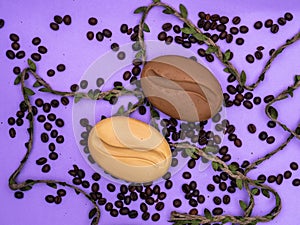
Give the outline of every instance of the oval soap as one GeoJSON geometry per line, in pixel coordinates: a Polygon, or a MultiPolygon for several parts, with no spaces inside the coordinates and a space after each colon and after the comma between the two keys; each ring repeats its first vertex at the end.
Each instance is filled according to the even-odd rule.
{"type": "Polygon", "coordinates": [[[88,142],[90,153],[94,160],[107,172],[116,177],[129,182],[140,183],[150,182],[159,178],[167,172],[170,166],[172,157],[169,145],[163,136],[153,127],[141,121],[132,118],[121,116],[114,116],[116,117],[107,118],[99,122],[94,126],[89,135],[88,142]]]}
{"type": "Polygon", "coordinates": [[[194,60],[185,57],[174,55],[165,55],[153,59],[145,64],[142,72],[141,79],[142,90],[151,104],[161,111],[174,118],[191,122],[202,121],[206,120],[212,117],[220,110],[223,99],[223,94],[222,89],[218,81],[208,69],[194,60]]]}

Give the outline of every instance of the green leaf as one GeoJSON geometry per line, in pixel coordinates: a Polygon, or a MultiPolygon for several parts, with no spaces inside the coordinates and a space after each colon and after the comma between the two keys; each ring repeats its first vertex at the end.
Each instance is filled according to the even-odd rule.
{"type": "Polygon", "coordinates": [[[89,219],[93,218],[95,215],[97,211],[96,207],[95,209],[94,207],[91,211],[90,209],[89,215],[89,219]]]}
{"type": "Polygon", "coordinates": [[[236,183],[237,187],[241,190],[243,189],[243,181],[240,179],[236,179],[236,183]]]}
{"type": "Polygon", "coordinates": [[[138,7],[138,8],[134,10],[134,14],[144,13],[146,11],[147,7],[145,6],[141,6],[143,7],[138,7]]]}
{"type": "Polygon", "coordinates": [[[38,87],[42,86],[37,80],[33,85],[33,87],[38,87]]]}
{"type": "Polygon", "coordinates": [[[185,148],[185,151],[187,155],[194,159],[197,159],[197,156],[195,155],[196,151],[196,149],[192,148],[185,148]]]}
{"type": "Polygon", "coordinates": [[[292,98],[293,96],[293,92],[295,89],[291,87],[288,87],[287,92],[292,98]]]}
{"type": "Polygon", "coordinates": [[[127,109],[131,109],[133,106],[132,102],[129,102],[127,108],[127,109]]]}
{"type": "Polygon", "coordinates": [[[26,87],[25,86],[23,90],[26,95],[31,96],[35,94],[35,92],[30,89],[26,87]]]}
{"type": "Polygon", "coordinates": [[[251,191],[252,194],[255,195],[257,194],[259,190],[257,188],[253,188],[251,191]]]}
{"type": "Polygon", "coordinates": [[[184,27],[180,29],[182,30],[181,31],[186,34],[192,34],[196,33],[196,30],[194,28],[190,27],[184,27]]]}
{"type": "Polygon", "coordinates": [[[192,35],[198,40],[201,41],[206,41],[207,39],[207,38],[204,34],[198,33],[196,33],[192,35]]]}
{"type": "Polygon", "coordinates": [[[212,162],[212,168],[216,171],[217,171],[219,167],[219,163],[217,162],[212,162]]]}
{"type": "Polygon", "coordinates": [[[269,191],[265,189],[261,189],[262,193],[265,197],[270,198],[270,195],[269,191]]]}
{"type": "Polygon", "coordinates": [[[143,30],[146,32],[150,32],[149,26],[145,23],[144,24],[143,30]]]}
{"type": "Polygon", "coordinates": [[[240,76],[241,85],[244,86],[244,85],[246,81],[246,74],[243,69],[240,76]]]}
{"type": "Polygon", "coordinates": [[[294,79],[295,83],[295,84],[299,82],[300,80],[300,75],[295,75],[294,79]]]}
{"type": "Polygon", "coordinates": [[[224,60],[222,61],[226,62],[229,61],[231,55],[231,51],[229,49],[225,51],[227,52],[224,53],[224,60]]]}
{"type": "Polygon", "coordinates": [[[78,96],[75,96],[74,98],[74,102],[77,103],[80,101],[82,97],[78,96]]]}
{"type": "Polygon", "coordinates": [[[276,201],[276,205],[278,206],[280,204],[281,200],[279,195],[277,194],[275,195],[276,201]]]}
{"type": "Polygon", "coordinates": [[[157,3],[161,1],[159,0],[153,0],[153,3],[157,3]]]}
{"type": "Polygon", "coordinates": [[[27,191],[32,189],[32,186],[29,185],[21,188],[19,189],[22,191],[27,191]]]}
{"type": "Polygon", "coordinates": [[[122,115],[125,111],[123,104],[118,110],[117,113],[118,115],[122,115]]]}
{"type": "Polygon", "coordinates": [[[165,7],[165,9],[163,11],[164,14],[174,14],[175,11],[169,7],[165,7]]]}
{"type": "Polygon", "coordinates": [[[278,113],[276,109],[274,107],[270,106],[268,108],[268,113],[270,114],[271,118],[275,119],[275,121],[278,117],[278,113]]]}
{"type": "Polygon", "coordinates": [[[151,114],[151,118],[154,118],[159,119],[160,117],[160,116],[157,110],[153,109],[150,110],[151,114]]]}
{"type": "Polygon", "coordinates": [[[181,3],[179,7],[180,11],[180,12],[183,18],[187,18],[188,13],[186,7],[182,4],[181,3]]]}
{"type": "Polygon", "coordinates": [[[14,83],[14,85],[18,85],[21,81],[21,73],[15,78],[14,83]]]}
{"type": "Polygon", "coordinates": [[[135,56],[135,58],[139,59],[142,58],[143,53],[142,49],[141,51],[137,52],[135,56]]]}
{"type": "Polygon", "coordinates": [[[44,92],[51,92],[51,90],[47,88],[43,87],[45,88],[41,88],[37,91],[44,92]]]}
{"type": "Polygon", "coordinates": [[[217,153],[218,151],[217,147],[215,146],[209,146],[207,145],[203,150],[207,153],[213,152],[211,153],[217,153]]]}
{"type": "Polygon", "coordinates": [[[223,69],[223,71],[230,74],[231,73],[230,69],[226,67],[226,68],[223,69]]]}
{"type": "Polygon", "coordinates": [[[284,125],[281,125],[284,130],[287,131],[288,129],[288,127],[287,126],[283,124],[284,125]]]}
{"type": "Polygon", "coordinates": [[[232,220],[230,218],[226,218],[222,220],[222,224],[225,224],[229,222],[230,221],[232,220]]]}
{"type": "Polygon", "coordinates": [[[92,89],[90,89],[87,94],[89,95],[87,96],[91,99],[94,99],[94,93],[92,89]]]}
{"type": "Polygon", "coordinates": [[[214,53],[218,50],[218,47],[216,46],[212,46],[212,45],[208,47],[206,51],[207,54],[214,53]]]}
{"type": "Polygon", "coordinates": [[[235,171],[239,168],[234,164],[230,164],[228,167],[231,172],[237,172],[235,171]]]}
{"type": "Polygon", "coordinates": [[[240,200],[239,201],[240,207],[241,207],[244,212],[247,208],[247,205],[244,201],[240,200]]]}
{"type": "Polygon", "coordinates": [[[50,187],[56,189],[57,189],[57,184],[55,183],[45,183],[50,187]]]}
{"type": "Polygon", "coordinates": [[[109,101],[114,95],[111,93],[110,93],[103,98],[103,99],[109,101]]]}
{"type": "Polygon", "coordinates": [[[206,218],[211,220],[212,218],[211,212],[206,208],[204,210],[204,214],[206,218]]]}
{"type": "Polygon", "coordinates": [[[30,69],[35,72],[36,70],[36,65],[32,60],[28,58],[27,61],[28,64],[30,69]]]}

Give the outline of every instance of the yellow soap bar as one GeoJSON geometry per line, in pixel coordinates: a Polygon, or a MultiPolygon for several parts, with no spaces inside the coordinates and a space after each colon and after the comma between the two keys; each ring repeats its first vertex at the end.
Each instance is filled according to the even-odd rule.
{"type": "Polygon", "coordinates": [[[88,142],[90,153],[94,160],[107,172],[116,177],[129,182],[141,183],[153,181],[164,175],[168,170],[171,163],[172,157],[169,145],[163,136],[153,127],[141,121],[132,118],[121,116],[114,116],[116,117],[107,118],[99,122],[94,126],[89,135],[88,142]]]}

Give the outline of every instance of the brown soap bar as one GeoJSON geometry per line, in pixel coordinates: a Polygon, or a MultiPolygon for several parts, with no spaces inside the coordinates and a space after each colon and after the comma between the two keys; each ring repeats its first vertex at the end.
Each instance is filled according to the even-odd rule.
{"type": "Polygon", "coordinates": [[[206,120],[212,117],[220,110],[223,99],[223,94],[222,89],[219,83],[212,73],[207,68],[193,60],[185,57],[173,55],[166,55],[155,58],[146,63],[143,69],[141,77],[141,83],[143,91],[145,95],[153,106],[168,115],[174,118],[191,122],[202,121],[206,120]]]}
{"type": "Polygon", "coordinates": [[[164,175],[168,170],[171,164],[172,156],[170,148],[167,141],[164,138],[155,128],[141,121],[132,118],[121,116],[116,116],[99,121],[89,133],[88,144],[90,152],[94,160],[106,171],[112,175],[123,180],[136,183],[143,183],[152,181],[157,179],[164,175]]]}

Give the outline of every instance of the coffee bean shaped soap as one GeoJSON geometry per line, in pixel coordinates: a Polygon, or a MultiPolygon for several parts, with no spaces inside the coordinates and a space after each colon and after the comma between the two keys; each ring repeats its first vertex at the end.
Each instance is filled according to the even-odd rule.
{"type": "Polygon", "coordinates": [[[173,55],[165,55],[153,59],[145,64],[142,72],[141,79],[142,90],[151,104],[164,113],[174,118],[191,122],[202,121],[206,120],[212,117],[220,110],[223,99],[223,94],[222,89],[218,81],[210,71],[202,65],[191,59],[185,57],[173,55]]]}
{"type": "Polygon", "coordinates": [[[107,172],[116,177],[129,182],[141,183],[153,181],[164,175],[168,170],[170,166],[172,158],[169,145],[163,136],[153,127],[141,121],[127,117],[119,116],[114,116],[116,117],[107,118],[99,122],[94,126],[89,135],[88,142],[90,153],[94,160],[107,172]]]}

